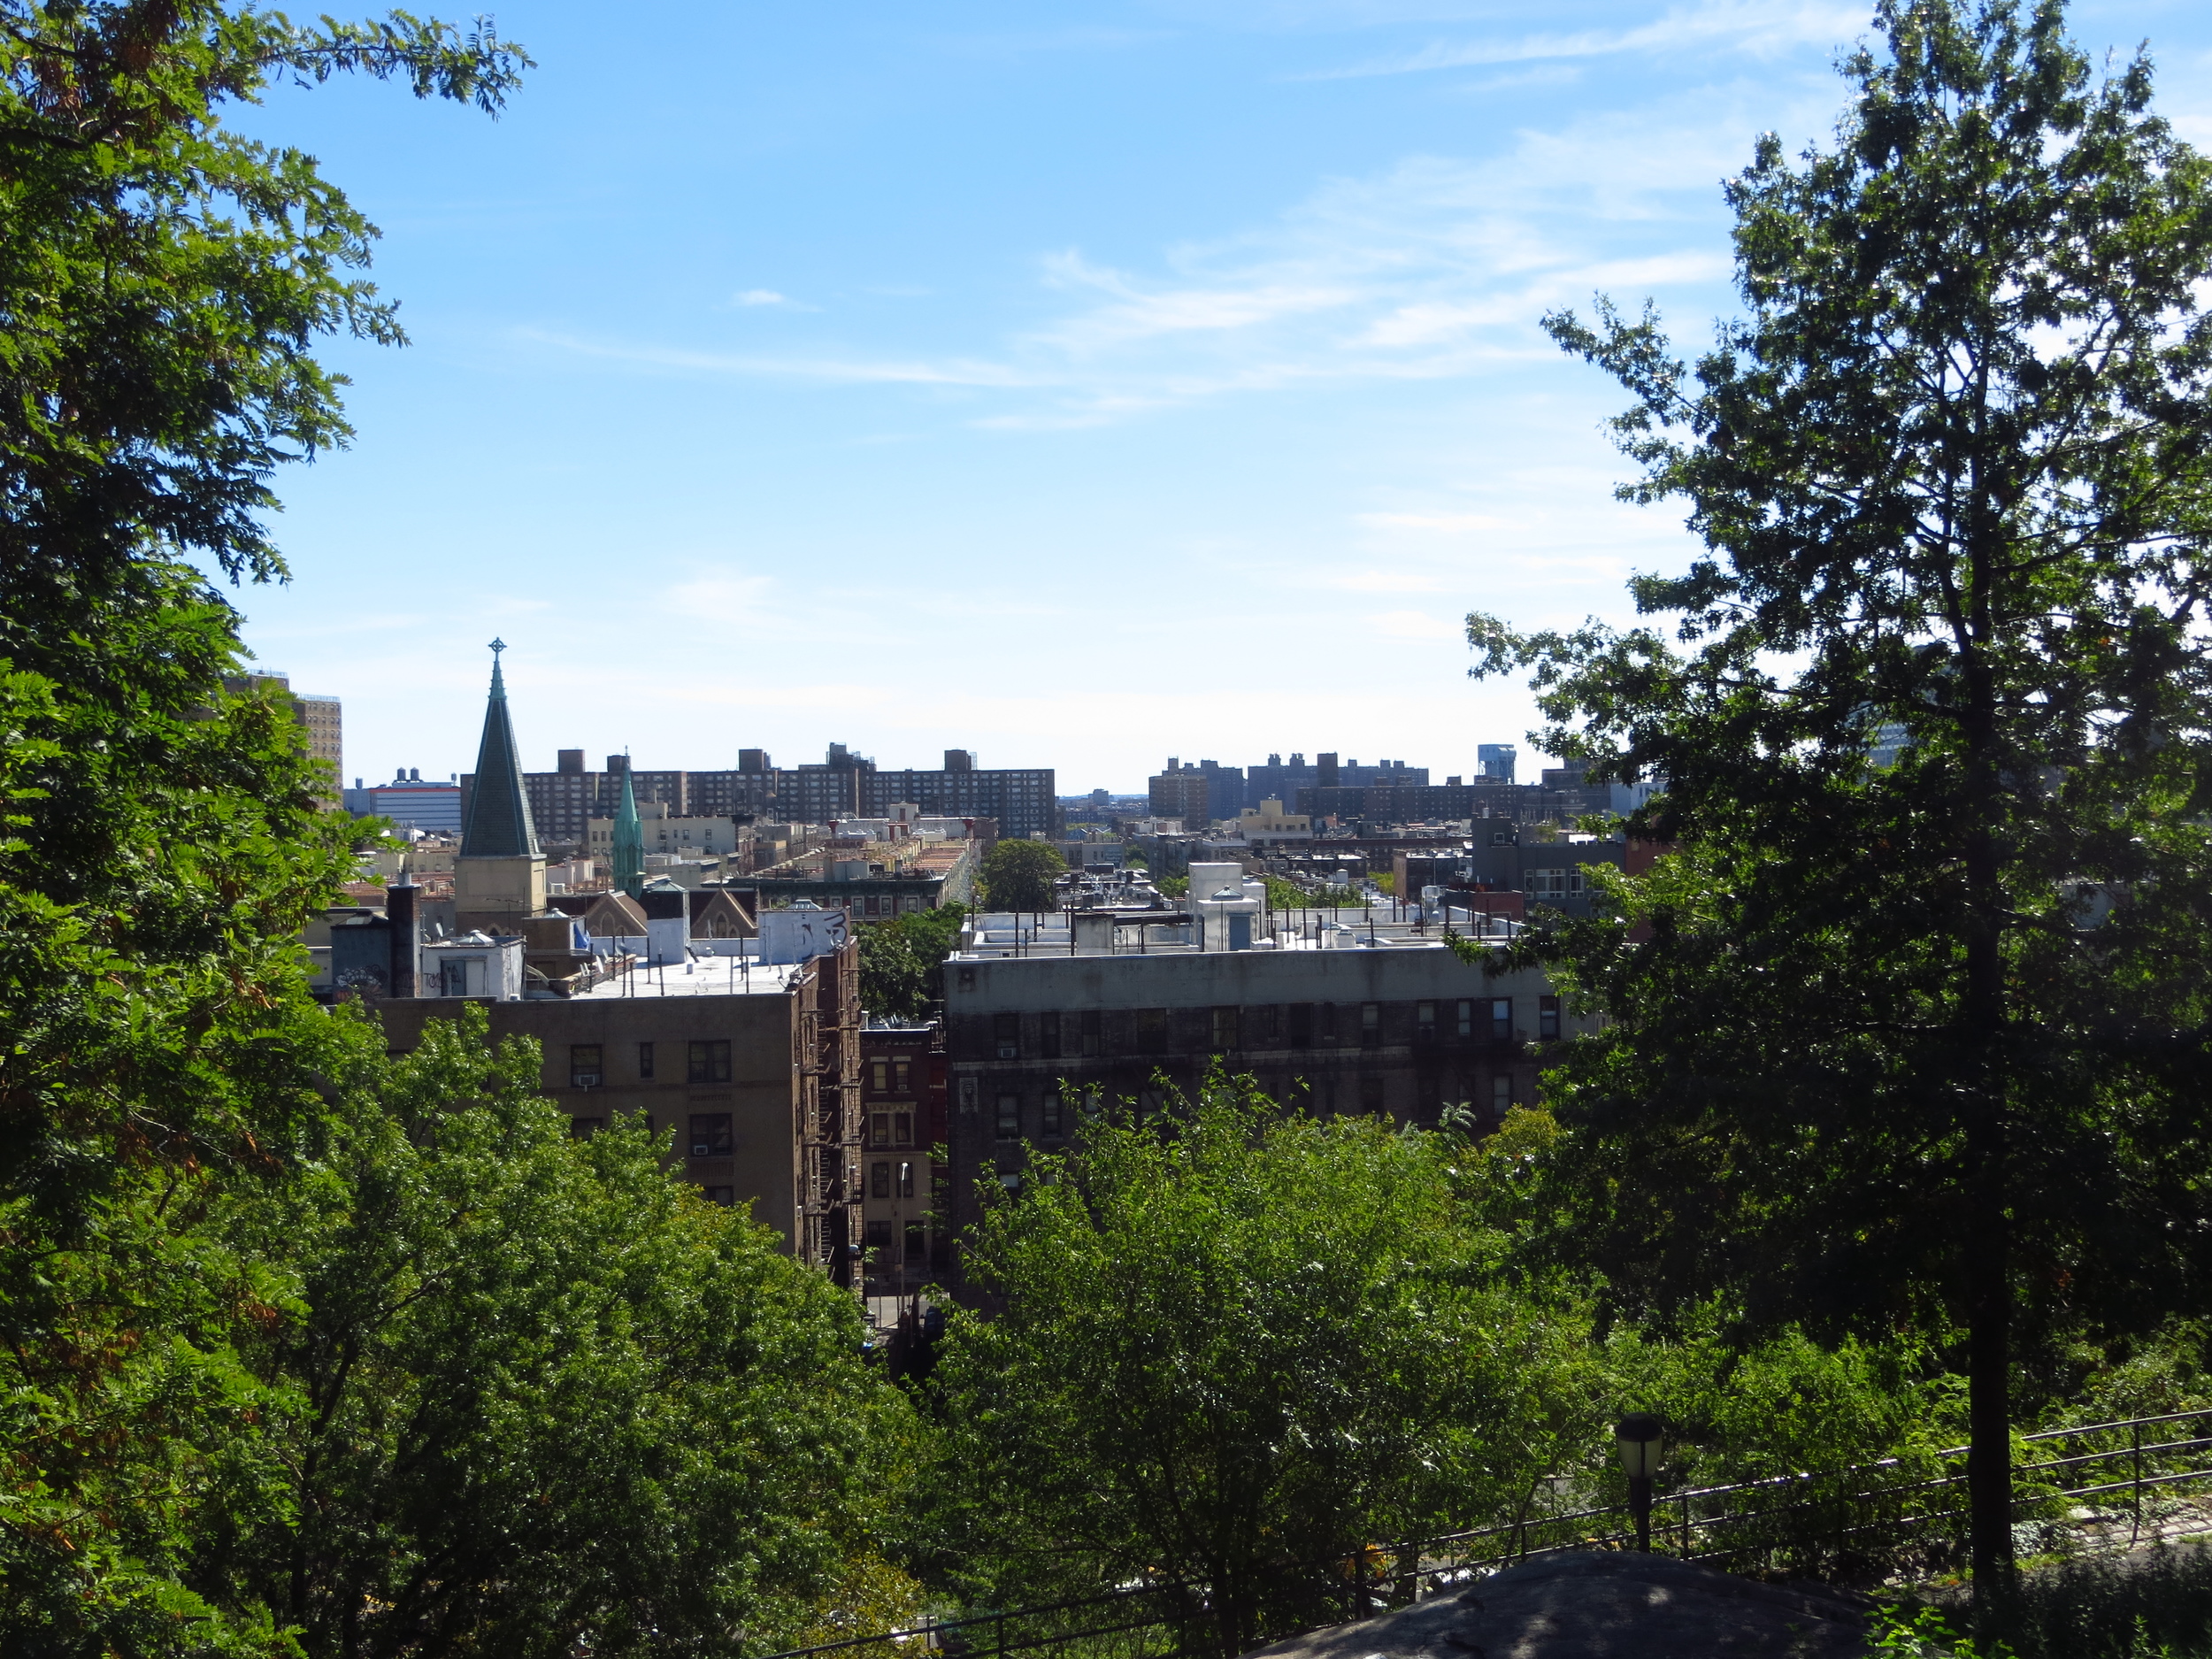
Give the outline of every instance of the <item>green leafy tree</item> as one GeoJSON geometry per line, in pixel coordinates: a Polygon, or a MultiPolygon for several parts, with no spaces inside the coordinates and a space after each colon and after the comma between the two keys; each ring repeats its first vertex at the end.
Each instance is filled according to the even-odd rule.
{"type": "Polygon", "coordinates": [[[200,566],[259,580],[283,574],[266,528],[273,469],[345,439],[336,378],[309,355],[316,336],[336,330],[396,341],[391,308],[357,276],[373,231],[304,155],[226,132],[219,111],[281,77],[314,81],[342,70],[403,79],[418,93],[495,105],[525,59],[491,38],[396,14],[388,24],[294,26],[275,13],[208,4],[0,4],[0,777],[8,822],[0,839],[0,1647],[22,1654],[282,1647],[265,1615],[218,1609],[182,1571],[209,1529],[273,1502],[258,1455],[268,1404],[234,1347],[273,1307],[274,1271],[211,1240],[203,1224],[223,1190],[284,1178],[301,1134],[326,1109],[319,1081],[326,1023],[305,999],[297,932],[349,872],[349,826],[314,808],[332,781],[309,764],[283,699],[224,690],[242,663],[232,612],[200,566]]]}
{"type": "Polygon", "coordinates": [[[1856,94],[1833,147],[1792,163],[1770,137],[1730,188],[1742,312],[1693,365],[1673,357],[1654,316],[1548,319],[1560,342],[1617,375],[1635,398],[1615,428],[1646,472],[1625,499],[1685,498],[1708,549],[1682,577],[1638,579],[1635,603],[1678,628],[1520,637],[1488,617],[1469,618],[1484,672],[1533,664],[1552,751],[1592,759],[1595,775],[1665,780],[1636,831],[1678,849],[1644,879],[1614,879],[1617,917],[1554,926],[1532,948],[1609,1024],[1566,1053],[1549,1095],[1571,1129],[1552,1163],[1560,1251],[1597,1264],[1623,1305],[1660,1310],[1724,1291],[1751,1333],[1800,1321],[1829,1338],[1912,1327],[1960,1344],[1970,1387],[1971,1547],[1978,1595],[2001,1604],[2010,1576],[2009,1430],[2029,1360],[2065,1330],[2121,1334],[2203,1305],[2208,1227],[2206,973],[2212,972],[2205,546],[2212,517],[2212,170],[2151,112],[2151,70],[2140,58],[2100,81],[2065,37],[2061,6],[1928,0],[1879,8],[1886,53],[1847,61],[1856,94]]]}
{"type": "Polygon", "coordinates": [[[1240,1653],[1268,1632],[1331,1616],[1338,1603],[1311,1597],[1342,1580],[1325,1565],[1379,1541],[1437,1532],[1457,1518],[1512,1511],[1559,1452],[1541,1425],[1577,1397],[1571,1381],[1587,1325],[1543,1318],[1532,1302],[1471,1287],[1494,1248],[1490,1236],[1461,1225],[1448,1137],[1398,1132],[1378,1119],[1284,1118],[1254,1094],[1216,1079],[1187,1110],[1147,1122],[1118,1111],[1088,1121],[1069,1155],[1032,1155],[1018,1193],[996,1192],[966,1249],[965,1271],[1004,1311],[954,1317],[936,1374],[949,1427],[946,1483],[971,1506],[970,1567],[1010,1601],[1185,1575],[1209,1586],[1201,1617],[1222,1655],[1240,1653]]]}
{"type": "Polygon", "coordinates": [[[983,860],[981,872],[986,902],[995,909],[1014,911],[1041,911],[1056,908],[1054,879],[1066,872],[1067,864],[1056,849],[1043,841],[1010,838],[995,842],[983,860]]]}
{"type": "Polygon", "coordinates": [[[480,1010],[431,1023],[417,1052],[393,1061],[375,1039],[350,1043],[334,1078],[338,1107],[311,1137],[308,1178],[242,1195],[215,1218],[244,1255],[288,1262],[296,1293],[243,1356],[283,1407],[271,1428],[288,1488],[276,1520],[204,1545],[196,1577],[270,1613],[312,1654],[383,1656],[472,1650],[513,1655],[721,1653],[795,1644],[853,1574],[894,1483],[887,1455],[903,1441],[904,1398],[863,1359],[863,1317],[853,1299],[780,1250],[772,1232],[667,1179],[664,1142],[634,1119],[580,1141],[564,1112],[539,1095],[536,1044],[488,1045],[480,1010]]]}
{"type": "Polygon", "coordinates": [[[872,1013],[914,1020],[926,1018],[943,995],[942,964],[956,948],[966,912],[948,907],[903,915],[885,923],[863,926],[858,933],[861,1004],[872,1013]]]}

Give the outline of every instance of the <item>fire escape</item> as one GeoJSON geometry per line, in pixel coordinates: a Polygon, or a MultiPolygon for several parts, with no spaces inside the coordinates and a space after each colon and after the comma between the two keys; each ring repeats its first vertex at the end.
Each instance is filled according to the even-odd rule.
{"type": "Polygon", "coordinates": [[[856,1279],[857,1251],[863,1237],[861,1167],[862,1118],[859,1082],[859,1010],[856,944],[848,944],[842,951],[813,959],[801,989],[797,1048],[801,1075],[801,1204],[807,1259],[824,1267],[839,1285],[851,1285],[856,1279]]]}

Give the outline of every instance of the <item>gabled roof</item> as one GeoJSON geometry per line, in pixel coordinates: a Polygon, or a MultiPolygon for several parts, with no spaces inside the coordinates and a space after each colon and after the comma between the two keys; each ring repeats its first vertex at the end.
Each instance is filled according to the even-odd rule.
{"type": "Polygon", "coordinates": [[[692,936],[716,939],[736,939],[757,937],[757,920],[742,903],[723,888],[693,890],[688,894],[692,936]]]}
{"type": "Polygon", "coordinates": [[[498,653],[504,646],[495,641],[494,667],[471,799],[458,856],[464,857],[541,856],[519,764],[518,753],[511,725],[498,653]]]}
{"type": "Polygon", "coordinates": [[[645,915],[626,895],[615,892],[599,895],[584,918],[588,933],[595,937],[641,938],[649,932],[645,915]]]}

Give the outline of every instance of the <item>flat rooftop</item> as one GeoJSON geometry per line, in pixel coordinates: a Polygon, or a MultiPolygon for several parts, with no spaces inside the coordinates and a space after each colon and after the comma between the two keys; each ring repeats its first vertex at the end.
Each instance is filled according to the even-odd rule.
{"type": "MultiPolygon", "coordinates": [[[[971,961],[1010,957],[1226,954],[1201,952],[1195,945],[1175,936],[1174,929],[1187,928],[1194,918],[1181,911],[1130,910],[1117,911],[1076,912],[1077,916],[1115,917],[1113,947],[1072,946],[1065,912],[1047,915],[1040,925],[1029,914],[989,913],[977,916],[970,949],[948,959],[971,961]]],[[[1441,923],[1391,919],[1388,905],[1379,905],[1371,916],[1362,910],[1276,911],[1271,932],[1263,918],[1255,926],[1252,949],[1261,954],[1348,949],[1400,950],[1443,948],[1444,930],[1441,923]],[[1308,933],[1307,925],[1317,921],[1330,936],[1326,944],[1308,933]]],[[[1501,919],[1496,927],[1479,935],[1486,943],[1503,944],[1520,926],[1501,919]]],[[[1454,924],[1455,936],[1470,937],[1464,920],[1454,924]]]]}
{"type": "Polygon", "coordinates": [[[793,975],[801,972],[805,964],[762,964],[734,956],[694,959],[687,965],[673,964],[655,967],[639,966],[561,1001],[590,1002],[666,996],[711,996],[785,994],[793,975]]]}

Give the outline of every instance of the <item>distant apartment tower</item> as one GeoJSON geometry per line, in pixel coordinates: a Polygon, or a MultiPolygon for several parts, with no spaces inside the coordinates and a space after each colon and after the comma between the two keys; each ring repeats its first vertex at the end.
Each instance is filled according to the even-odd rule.
{"type": "Polygon", "coordinates": [[[1515,780],[1517,755],[1516,745],[1486,743],[1478,745],[1478,777],[1488,781],[1512,784],[1515,780]]]}
{"type": "MultiPolygon", "coordinates": [[[[575,848],[586,845],[588,822],[594,818],[611,819],[618,810],[623,780],[628,775],[638,803],[664,805],[673,818],[693,816],[690,774],[679,771],[632,771],[627,756],[608,755],[603,770],[587,770],[583,749],[557,749],[556,771],[525,772],[523,781],[534,824],[541,843],[575,848]]],[[[476,783],[472,772],[460,780],[465,803],[476,783]]]]}
{"type": "Polygon", "coordinates": [[[225,687],[235,695],[249,695],[261,686],[275,686],[290,700],[294,715],[304,729],[304,749],[309,757],[324,764],[330,783],[322,802],[326,809],[334,809],[342,803],[343,769],[342,700],[336,695],[296,692],[291,688],[288,673],[257,672],[246,675],[224,678],[225,687]]]}
{"type": "Polygon", "coordinates": [[[897,803],[914,803],[925,816],[995,820],[1001,836],[1056,838],[1063,827],[1054,768],[980,769],[972,750],[946,750],[942,769],[879,770],[871,764],[860,779],[863,816],[880,817],[897,803]]]}
{"type": "Polygon", "coordinates": [[[390,783],[364,787],[357,778],[355,787],[345,792],[345,808],[357,815],[388,818],[401,831],[413,829],[427,833],[458,835],[462,828],[462,791],[452,780],[422,780],[419,769],[400,768],[390,783]]]}
{"type": "Polygon", "coordinates": [[[1152,817],[1179,818],[1187,830],[1197,831],[1212,823],[1211,776],[1198,767],[1182,764],[1179,757],[1170,757],[1164,770],[1148,780],[1148,809],[1152,817]]]}
{"type": "Polygon", "coordinates": [[[831,743],[823,762],[802,764],[797,769],[780,774],[776,810],[795,822],[818,823],[867,815],[862,780],[875,771],[874,760],[851,751],[844,743],[831,743]]]}
{"type": "MultiPolygon", "coordinates": [[[[626,756],[609,755],[603,771],[587,771],[582,749],[558,749],[556,771],[525,773],[524,782],[541,841],[582,848],[592,819],[611,820],[616,814],[626,773],[641,808],[658,803],[672,819],[766,816],[804,825],[884,815],[897,802],[917,803],[926,816],[994,819],[1001,833],[1016,836],[1055,835],[1059,828],[1055,772],[1051,768],[982,771],[970,750],[947,750],[942,770],[880,770],[873,760],[841,743],[828,745],[825,761],[778,770],[764,749],[741,749],[734,770],[634,770],[626,756]]],[[[473,774],[461,780],[465,794],[473,787],[473,774]]]]}

